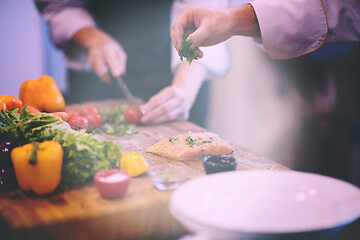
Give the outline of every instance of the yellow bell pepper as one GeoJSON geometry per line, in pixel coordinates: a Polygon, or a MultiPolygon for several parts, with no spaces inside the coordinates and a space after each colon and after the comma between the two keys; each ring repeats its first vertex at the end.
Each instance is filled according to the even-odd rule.
{"type": "Polygon", "coordinates": [[[45,141],[41,143],[30,143],[20,147],[14,148],[11,153],[11,157],[14,167],[17,180],[21,189],[27,191],[32,190],[39,195],[47,194],[53,192],[59,184],[61,180],[61,174],[63,158],[63,150],[60,144],[54,141],[45,141]]]}
{"type": "Polygon", "coordinates": [[[50,76],[45,75],[36,80],[30,80],[23,82],[20,89],[19,96],[20,100],[25,104],[30,105],[34,107],[40,111],[55,112],[63,110],[65,107],[65,100],[56,83],[50,76]]]}

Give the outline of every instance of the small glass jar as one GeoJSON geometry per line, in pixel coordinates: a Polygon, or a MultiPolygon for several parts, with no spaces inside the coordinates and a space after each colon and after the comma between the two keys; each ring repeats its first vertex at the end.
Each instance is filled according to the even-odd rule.
{"type": "Polygon", "coordinates": [[[203,163],[205,171],[208,174],[227,171],[232,171],[236,169],[237,163],[238,163],[236,159],[230,156],[226,155],[215,155],[209,156],[211,155],[207,155],[203,157],[203,163]]]}
{"type": "Polygon", "coordinates": [[[149,169],[148,173],[153,182],[153,183],[157,189],[164,191],[169,191],[174,190],[186,179],[187,175],[187,171],[185,167],[185,166],[178,164],[168,164],[166,165],[160,165],[154,166],[149,169]]]}

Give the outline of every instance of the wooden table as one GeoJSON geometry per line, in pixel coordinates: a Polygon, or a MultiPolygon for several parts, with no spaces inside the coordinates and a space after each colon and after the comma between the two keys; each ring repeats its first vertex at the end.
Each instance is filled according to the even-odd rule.
{"type": "MultiPolygon", "coordinates": [[[[120,199],[108,200],[101,197],[93,184],[78,188],[68,189],[62,186],[52,195],[45,197],[39,197],[33,194],[24,192],[18,189],[13,191],[0,193],[0,239],[107,239],[140,239],[153,238],[160,239],[164,238],[169,239],[183,235],[187,231],[169,214],[168,205],[172,192],[160,191],[154,187],[147,173],[132,179],[126,196],[120,199]]],[[[100,136],[101,138],[112,141],[123,146],[124,153],[131,151],[138,152],[146,159],[150,166],[158,164],[167,164],[169,159],[145,153],[145,148],[164,138],[189,132],[201,132],[206,130],[188,122],[184,121],[152,126],[137,126],[138,135],[120,137],[107,135],[100,136]]],[[[271,170],[285,170],[285,167],[239,146],[235,145],[234,156],[240,161],[236,170],[256,169],[271,170]]],[[[188,180],[205,175],[201,159],[181,161],[188,171],[188,180]]]]}

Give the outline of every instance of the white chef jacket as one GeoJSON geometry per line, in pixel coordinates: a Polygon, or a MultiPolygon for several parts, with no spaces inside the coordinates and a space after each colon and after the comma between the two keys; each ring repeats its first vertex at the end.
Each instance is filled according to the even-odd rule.
{"type": "MultiPolygon", "coordinates": [[[[76,70],[83,70],[87,65],[87,52],[81,49],[77,49],[76,54],[74,54],[74,48],[68,48],[69,41],[79,29],[86,27],[93,27],[97,25],[91,15],[84,9],[83,2],[80,0],[70,0],[66,1],[52,0],[36,0],[37,4],[46,3],[48,6],[41,11],[45,19],[49,23],[51,38],[56,46],[64,50],[65,54],[66,62],[69,68],[76,70]]],[[[226,73],[230,64],[230,56],[228,48],[225,43],[223,43],[216,46],[203,48],[204,57],[198,60],[197,61],[205,66],[209,73],[209,77],[220,76],[226,73]]],[[[227,7],[229,0],[222,1],[214,0],[207,1],[203,0],[174,0],[171,12],[171,26],[184,6],[189,5],[215,7],[227,7]]],[[[171,68],[174,73],[180,61],[180,58],[176,50],[172,45],[171,56],[171,68]]]]}
{"type": "MultiPolygon", "coordinates": [[[[256,0],[252,1],[236,0],[175,0],[172,8],[171,21],[173,23],[177,15],[185,5],[192,5],[224,8],[237,6],[250,2],[255,11],[260,28],[261,36],[261,46],[272,58],[279,59],[287,59],[297,57],[315,51],[326,42],[330,43],[344,41],[360,41],[360,0],[256,0]]],[[[64,3],[52,4],[55,6],[43,12],[45,19],[49,22],[52,38],[56,46],[64,48],[66,53],[66,44],[78,30],[82,28],[96,25],[89,13],[85,11],[80,0],[69,0],[64,3]]],[[[209,71],[217,75],[221,75],[225,73],[228,68],[230,60],[228,50],[224,44],[220,44],[216,46],[203,48],[204,54],[204,58],[198,61],[207,67],[209,71]]],[[[70,68],[77,69],[83,69],[86,58],[86,54],[71,55],[67,54],[67,61],[70,68]]],[[[172,60],[171,66],[174,71],[179,63],[179,58],[175,49],[172,47],[172,60]]],[[[58,1],[40,0],[36,2],[56,2],[58,1]]]]}

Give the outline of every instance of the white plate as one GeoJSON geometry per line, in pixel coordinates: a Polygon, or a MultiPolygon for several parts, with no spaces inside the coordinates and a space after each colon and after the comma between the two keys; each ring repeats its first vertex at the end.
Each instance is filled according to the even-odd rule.
{"type": "Polygon", "coordinates": [[[281,234],[316,231],[333,228],[347,224],[357,219],[360,215],[360,189],[349,183],[321,175],[292,171],[234,171],[209,175],[186,182],[173,193],[169,206],[171,214],[192,232],[203,233],[213,236],[231,238],[237,238],[246,234],[281,234]]]}

